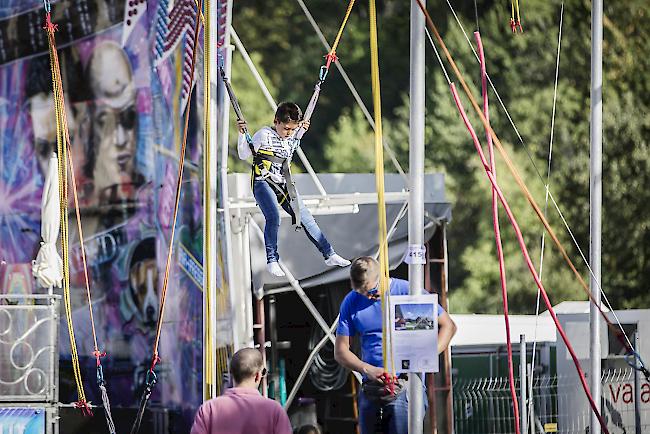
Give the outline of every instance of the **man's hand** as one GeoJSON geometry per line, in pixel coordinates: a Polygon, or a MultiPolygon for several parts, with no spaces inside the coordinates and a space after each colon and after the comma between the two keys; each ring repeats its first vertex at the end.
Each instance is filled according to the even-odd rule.
{"type": "Polygon", "coordinates": [[[310,120],[305,120],[301,122],[301,126],[306,132],[309,129],[310,125],[310,120]]]}
{"type": "Polygon", "coordinates": [[[385,373],[385,372],[384,368],[382,368],[370,365],[366,363],[363,369],[363,373],[370,379],[378,381],[383,383],[383,377],[385,373]]]}
{"type": "Polygon", "coordinates": [[[244,134],[247,128],[247,124],[245,120],[237,120],[237,124],[239,132],[239,133],[244,134]]]}

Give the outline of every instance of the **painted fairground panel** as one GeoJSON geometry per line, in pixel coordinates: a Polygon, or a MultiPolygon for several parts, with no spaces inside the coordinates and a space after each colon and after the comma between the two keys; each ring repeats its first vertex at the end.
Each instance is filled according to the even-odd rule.
{"type": "MultiPolygon", "coordinates": [[[[53,21],[58,25],[57,42],[61,64],[73,158],[80,204],[99,346],[108,355],[102,359],[112,406],[136,406],[144,378],[150,362],[171,226],[184,108],[189,104],[191,112],[185,170],[160,353],[163,362],[156,367],[160,377],[150,403],[183,411],[187,420],[202,400],[202,273],[203,64],[201,47],[198,52],[194,93],[188,102],[192,28],[195,8],[193,0],[161,1],[78,0],[52,3],[53,21]]],[[[0,291],[7,293],[39,292],[31,275],[31,264],[39,247],[41,196],[48,159],[55,146],[55,119],[47,42],[43,28],[43,1],[7,0],[0,5],[0,250],[0,291]]],[[[95,376],[92,338],[83,278],[83,271],[75,220],[70,214],[71,276],[75,330],[88,400],[100,402],[95,376]]],[[[60,400],[67,403],[77,400],[71,372],[67,328],[63,319],[60,332],[61,376],[60,400]]]]}

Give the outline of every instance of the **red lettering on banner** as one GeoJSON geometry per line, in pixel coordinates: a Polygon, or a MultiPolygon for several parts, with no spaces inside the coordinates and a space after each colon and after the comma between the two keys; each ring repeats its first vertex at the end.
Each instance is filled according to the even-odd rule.
{"type": "Polygon", "coordinates": [[[617,403],[620,392],[620,384],[619,384],[616,389],[616,394],[615,394],[611,383],[609,386],[610,391],[611,399],[614,403],[617,403]]]}
{"type": "Polygon", "coordinates": [[[624,403],[628,404],[633,402],[633,389],[631,385],[632,384],[627,383],[623,385],[624,392],[623,390],[623,396],[622,398],[624,403]]]}
{"type": "Polygon", "coordinates": [[[650,401],[650,383],[644,383],[641,387],[641,402],[644,403],[649,403],[650,401]]]}

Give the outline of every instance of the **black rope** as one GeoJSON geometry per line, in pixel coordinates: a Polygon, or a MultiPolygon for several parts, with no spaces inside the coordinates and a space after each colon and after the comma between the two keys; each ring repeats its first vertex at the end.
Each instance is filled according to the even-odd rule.
{"type": "Polygon", "coordinates": [[[157,381],[157,377],[152,368],[147,373],[145,385],[140,401],[137,415],[131,430],[131,434],[138,434],[140,429],[143,416],[152,393],[154,387],[157,381]]]}
{"type": "MultiPolygon", "coordinates": [[[[245,119],[237,98],[235,94],[231,84],[227,77],[224,69],[222,64],[219,64],[218,66],[220,74],[227,91],[232,106],[238,121],[245,121],[245,119]]],[[[247,143],[252,153],[254,161],[254,165],[257,155],[257,153],[254,148],[253,140],[247,128],[248,127],[244,127],[244,135],[247,143]]]]}

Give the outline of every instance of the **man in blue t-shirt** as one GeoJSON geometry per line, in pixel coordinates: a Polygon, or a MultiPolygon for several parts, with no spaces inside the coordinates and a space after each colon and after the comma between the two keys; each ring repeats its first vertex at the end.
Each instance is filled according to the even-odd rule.
{"type": "MultiPolygon", "coordinates": [[[[381,431],[390,434],[408,434],[408,407],[406,387],[393,399],[380,399],[370,394],[373,385],[383,381],[382,377],[385,373],[382,354],[382,311],[378,291],[380,269],[377,261],[371,257],[359,257],[352,262],[350,273],[352,291],[346,296],[341,305],[335,347],[335,358],[339,363],[347,368],[363,374],[364,384],[359,393],[359,425],[361,434],[368,434],[376,432],[377,424],[381,424],[381,431]],[[361,359],[350,350],[350,336],[361,336],[361,359]]],[[[455,324],[441,306],[438,306],[438,342],[437,355],[445,350],[456,331],[455,324]]],[[[390,279],[389,288],[391,295],[409,295],[409,285],[407,281],[399,279],[390,279]]],[[[427,401],[425,393],[424,399],[425,405],[427,401]]],[[[413,381],[422,381],[417,378],[413,381]]]]}

